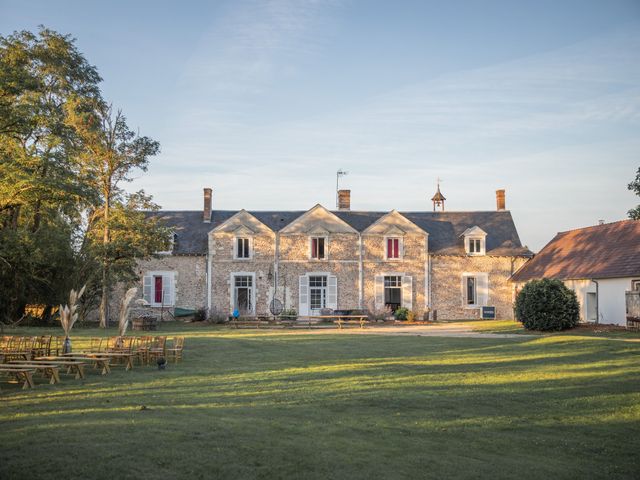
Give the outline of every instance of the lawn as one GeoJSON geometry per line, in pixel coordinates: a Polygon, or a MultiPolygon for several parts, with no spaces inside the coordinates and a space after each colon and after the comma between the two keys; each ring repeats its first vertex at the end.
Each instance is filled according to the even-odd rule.
{"type": "MultiPolygon", "coordinates": [[[[139,366],[129,373],[118,367],[106,378],[91,372],[83,383],[67,376],[59,386],[39,383],[34,391],[23,391],[4,384],[0,397],[0,479],[99,478],[307,478],[311,479],[464,478],[636,478],[640,467],[640,343],[579,336],[550,336],[495,339],[288,333],[174,325],[162,327],[168,336],[177,331],[187,336],[185,361],[164,371],[139,366]]],[[[73,346],[79,347],[84,339],[101,331],[77,328],[73,346]]],[[[24,328],[10,333],[42,333],[44,329],[24,328]]]]}

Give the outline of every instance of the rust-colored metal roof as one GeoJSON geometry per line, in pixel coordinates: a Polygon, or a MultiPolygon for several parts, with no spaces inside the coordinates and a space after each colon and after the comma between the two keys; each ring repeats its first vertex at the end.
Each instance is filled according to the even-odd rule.
{"type": "Polygon", "coordinates": [[[640,220],[624,220],[616,222],[558,233],[544,248],[510,278],[515,282],[525,282],[532,279],[549,278],[564,279],[593,279],[640,276],[640,220]]]}

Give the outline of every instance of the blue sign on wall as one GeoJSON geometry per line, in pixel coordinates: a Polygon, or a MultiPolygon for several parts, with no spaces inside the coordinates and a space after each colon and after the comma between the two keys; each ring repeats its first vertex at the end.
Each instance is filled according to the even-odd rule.
{"type": "Polygon", "coordinates": [[[495,319],[496,317],[496,311],[495,307],[491,306],[484,306],[482,307],[481,308],[481,318],[486,319],[495,319]]]}

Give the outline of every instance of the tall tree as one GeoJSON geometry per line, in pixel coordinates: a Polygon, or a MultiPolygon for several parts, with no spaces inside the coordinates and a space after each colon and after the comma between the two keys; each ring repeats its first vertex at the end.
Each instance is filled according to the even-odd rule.
{"type": "Polygon", "coordinates": [[[147,219],[142,210],[158,209],[142,191],[128,196],[123,189],[122,184],[131,181],[133,172],[147,170],[150,158],[159,152],[159,143],[149,138],[138,135],[128,127],[125,116],[119,110],[114,112],[111,107],[98,100],[89,111],[80,106],[73,111],[72,122],[81,139],[82,145],[81,161],[83,178],[99,193],[99,201],[89,215],[87,245],[100,258],[101,266],[100,293],[100,327],[108,327],[110,290],[114,282],[134,277],[135,259],[147,257],[157,251],[166,249],[170,233],[155,219],[147,219]]]}
{"type": "Polygon", "coordinates": [[[83,205],[93,203],[91,187],[81,181],[75,155],[77,144],[74,130],[68,123],[68,104],[94,103],[100,98],[99,75],[76,48],[71,37],[41,28],[38,34],[24,31],[0,38],[0,291],[0,317],[11,318],[19,316],[27,301],[59,303],[66,295],[61,290],[74,257],[72,236],[80,220],[80,211],[83,205]]]}
{"type": "MultiPolygon", "coordinates": [[[[637,195],[640,196],[640,166],[637,171],[636,176],[634,180],[628,184],[628,189],[632,191],[637,195]]],[[[640,204],[638,206],[628,211],[628,215],[631,219],[640,220],[640,204]]]]}

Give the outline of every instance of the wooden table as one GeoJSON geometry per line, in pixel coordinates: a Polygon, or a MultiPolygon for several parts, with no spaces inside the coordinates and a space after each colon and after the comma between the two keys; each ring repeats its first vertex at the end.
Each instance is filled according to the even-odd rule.
{"type": "Polygon", "coordinates": [[[22,389],[34,388],[33,373],[35,373],[35,369],[22,366],[18,365],[13,366],[5,364],[0,365],[0,373],[6,373],[15,377],[19,381],[24,380],[22,389]]]}
{"type": "Polygon", "coordinates": [[[98,358],[103,358],[116,359],[120,358],[126,360],[126,370],[128,371],[133,368],[133,359],[138,353],[126,352],[79,352],[74,355],[79,355],[83,357],[98,358]]]}
{"type": "Polygon", "coordinates": [[[85,363],[81,361],[70,360],[66,357],[62,356],[49,356],[47,357],[39,357],[35,359],[38,363],[42,364],[46,364],[62,366],[67,366],[67,373],[71,373],[75,371],[75,379],[85,379],[84,371],[84,367],[85,363]]]}
{"type": "Polygon", "coordinates": [[[67,353],[69,354],[64,354],[60,357],[71,361],[90,362],[94,364],[96,368],[102,368],[101,374],[104,375],[111,373],[110,364],[111,358],[106,354],[98,353],[94,354],[84,353],[67,353]]]}
{"type": "MultiPolygon", "coordinates": [[[[361,329],[363,329],[367,321],[368,317],[367,315],[317,315],[315,316],[309,316],[308,319],[315,319],[328,320],[333,322],[337,324],[339,329],[342,329],[344,323],[355,322],[359,323],[361,329]]],[[[309,325],[310,327],[310,320],[309,325]]]]}
{"type": "Polygon", "coordinates": [[[8,366],[16,365],[15,366],[24,368],[40,370],[43,372],[43,376],[50,378],[49,384],[56,384],[60,382],[59,371],[60,367],[56,364],[45,362],[40,362],[36,360],[31,361],[19,360],[11,361],[8,366]]]}

